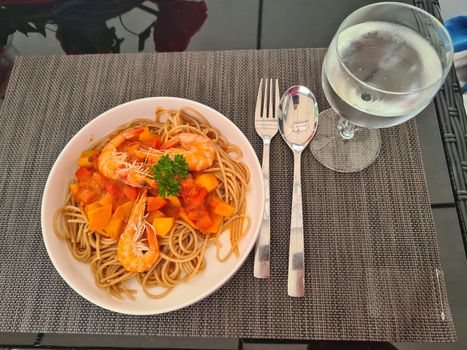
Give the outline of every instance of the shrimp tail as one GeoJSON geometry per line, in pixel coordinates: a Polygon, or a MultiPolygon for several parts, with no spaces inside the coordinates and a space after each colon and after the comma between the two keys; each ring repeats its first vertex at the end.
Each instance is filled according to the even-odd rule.
{"type": "Polygon", "coordinates": [[[174,136],[176,137],[173,137],[160,146],[160,149],[163,150],[167,149],[172,148],[180,143],[180,140],[178,136],[174,136]]]}
{"type": "Polygon", "coordinates": [[[135,138],[145,131],[145,129],[143,128],[139,128],[135,129],[132,129],[127,131],[123,133],[124,138],[128,140],[129,139],[133,139],[135,138]]]}

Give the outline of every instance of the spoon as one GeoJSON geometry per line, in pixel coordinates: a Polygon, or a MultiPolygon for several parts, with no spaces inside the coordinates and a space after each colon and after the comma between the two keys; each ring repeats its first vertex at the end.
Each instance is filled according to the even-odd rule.
{"type": "Polygon", "coordinates": [[[301,181],[301,153],[315,135],[318,123],[318,109],[316,99],[310,90],[303,86],[292,86],[282,96],[279,108],[279,130],[284,140],[292,150],[294,154],[294,174],[292,204],[288,272],[288,295],[292,297],[304,297],[304,244],[302,204],[301,181]]]}

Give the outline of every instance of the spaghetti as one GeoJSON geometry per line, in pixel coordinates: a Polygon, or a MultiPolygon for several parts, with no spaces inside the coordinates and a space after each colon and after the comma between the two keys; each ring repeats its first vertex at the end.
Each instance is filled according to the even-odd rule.
{"type": "MultiPolygon", "coordinates": [[[[93,229],[90,212],[96,207],[104,213],[104,205],[89,203],[90,194],[82,195],[87,187],[79,188],[81,197],[77,193],[76,184],[80,184],[80,180],[75,178],[72,182],[64,206],[56,211],[54,219],[54,230],[57,236],[66,240],[73,256],[80,261],[89,263],[97,286],[106,289],[109,294],[121,299],[126,296],[134,300],[136,291],[127,286],[128,281],[135,278],[141,285],[144,292],[148,297],[156,299],[163,298],[177,285],[182,282],[188,282],[192,277],[206,268],[205,251],[211,246],[215,246],[217,260],[223,262],[233,255],[239,255],[238,243],[249,229],[250,219],[246,214],[246,193],[249,180],[249,170],[242,160],[242,153],[239,147],[228,142],[216,128],[212,127],[203,115],[193,108],[187,107],[178,110],[156,109],[155,120],[137,119],[120,127],[113,133],[95,142],[86,154],[91,162],[96,161],[106,145],[114,138],[125,131],[143,128],[163,144],[184,133],[199,135],[208,139],[214,147],[215,161],[201,172],[215,178],[217,185],[206,197],[206,203],[215,199],[229,208],[233,208],[231,215],[222,216],[211,214],[218,219],[216,224],[212,223],[210,233],[202,229],[181,214],[186,203],[182,197],[177,201],[182,207],[178,209],[171,202],[166,206],[166,216],[171,215],[175,221],[166,235],[157,236],[158,258],[146,271],[140,272],[129,271],[123,267],[119,257],[119,236],[108,236],[111,229],[93,229]],[[221,255],[220,234],[230,230],[230,250],[223,256],[221,255]]],[[[112,192],[104,190],[116,182],[98,174],[89,177],[106,184],[99,197],[94,197],[98,203],[105,203],[112,192]]],[[[148,238],[140,235],[135,238],[136,255],[140,256],[149,250],[148,238]]],[[[142,175],[148,175],[147,158],[131,163],[142,175]]],[[[118,152],[126,152],[136,147],[127,143],[125,148],[120,147],[118,152]]],[[[121,229],[126,226],[125,230],[131,229],[132,224],[127,217],[121,229]]],[[[190,179],[200,175],[200,171],[190,171],[190,179]]],[[[145,189],[136,188],[138,199],[145,189]]],[[[117,217],[116,222],[121,223],[113,208],[112,218],[117,217]]],[[[149,193],[158,194],[157,189],[149,189],[149,193]]],[[[131,193],[136,189],[123,185],[131,193]]],[[[147,212],[143,218],[148,219],[147,212]]],[[[163,215],[164,207],[159,214],[163,215]]]]}

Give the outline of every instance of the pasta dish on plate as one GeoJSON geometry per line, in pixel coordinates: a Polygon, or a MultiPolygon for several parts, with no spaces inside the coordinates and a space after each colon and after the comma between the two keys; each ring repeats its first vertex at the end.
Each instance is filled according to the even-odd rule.
{"type": "Polygon", "coordinates": [[[137,291],[126,286],[129,280],[136,279],[148,297],[157,299],[166,296],[177,284],[187,281],[206,268],[205,251],[211,245],[216,246],[216,258],[221,262],[239,253],[238,243],[249,229],[250,219],[246,214],[246,194],[250,176],[248,167],[242,162],[242,153],[239,147],[231,143],[194,108],[186,107],[176,110],[157,108],[154,119],[136,119],[120,127],[81,153],[74,178],[69,185],[69,190],[64,205],[54,213],[54,230],[57,236],[66,240],[74,258],[89,264],[97,286],[106,289],[109,294],[118,298],[134,298],[137,291]],[[227,254],[221,254],[219,237],[228,231],[230,236],[230,246],[227,254]]]}

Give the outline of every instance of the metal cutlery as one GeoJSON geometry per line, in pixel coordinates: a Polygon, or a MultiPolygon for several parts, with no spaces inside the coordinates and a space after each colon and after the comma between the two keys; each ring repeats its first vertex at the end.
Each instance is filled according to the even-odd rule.
{"type": "Polygon", "coordinates": [[[263,79],[261,79],[258,92],[255,114],[255,128],[258,135],[262,138],[263,142],[262,172],[264,181],[265,201],[265,206],[259,236],[255,246],[254,276],[257,278],[270,278],[270,195],[269,172],[270,144],[272,139],[276,134],[278,130],[278,120],[276,115],[279,104],[279,86],[277,78],[275,81],[275,91],[273,95],[273,79],[264,79],[264,96],[263,93],[263,79]]]}
{"type": "Polygon", "coordinates": [[[293,152],[294,156],[294,173],[292,203],[288,271],[288,295],[294,297],[303,297],[305,289],[304,239],[303,224],[302,194],[301,191],[301,153],[315,135],[318,123],[318,109],[316,99],[309,89],[303,86],[291,86],[284,94],[281,99],[278,115],[279,123],[279,128],[281,135],[293,152]]]}

